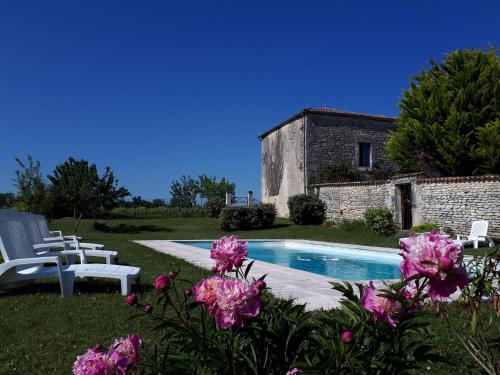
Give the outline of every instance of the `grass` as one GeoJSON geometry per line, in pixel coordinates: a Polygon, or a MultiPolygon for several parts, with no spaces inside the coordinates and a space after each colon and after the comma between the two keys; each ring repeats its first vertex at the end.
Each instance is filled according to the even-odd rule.
{"type": "MultiPolygon", "coordinates": [[[[14,291],[0,293],[0,331],[1,335],[0,374],[66,374],[70,372],[73,361],[90,346],[99,341],[106,345],[114,338],[133,332],[140,334],[148,342],[154,342],[155,334],[129,318],[137,311],[126,306],[120,292],[118,283],[97,280],[75,282],[75,297],[65,300],[60,299],[57,281],[48,280],[14,291]]],[[[156,275],[173,270],[181,270],[183,278],[195,281],[207,272],[178,259],[155,252],[130,241],[136,239],[214,239],[225,233],[219,229],[217,219],[170,219],[130,220],[108,220],[98,231],[94,229],[94,220],[82,220],[77,232],[90,242],[104,243],[108,249],[119,250],[119,263],[138,266],[142,268],[142,279],[147,285],[156,275]]],[[[398,237],[380,237],[359,228],[334,229],[327,226],[295,226],[284,220],[279,220],[274,228],[269,230],[236,232],[242,238],[274,238],[307,239],[390,247],[397,247],[398,237]]],[[[429,341],[437,343],[441,353],[450,358],[452,363],[446,367],[432,365],[432,371],[436,373],[474,374],[474,365],[465,352],[450,335],[448,329],[434,318],[429,316],[435,334],[429,337],[429,341]]],[[[71,219],[62,219],[52,222],[53,229],[61,229],[66,233],[71,233],[75,222],[71,219]]],[[[487,332],[492,335],[499,335],[498,320],[491,309],[485,309],[487,316],[492,318],[497,327],[487,332]]],[[[461,326],[457,310],[452,315],[452,323],[462,330],[467,328],[461,326]]],[[[149,286],[145,291],[145,300],[154,301],[154,293],[149,286]]]]}

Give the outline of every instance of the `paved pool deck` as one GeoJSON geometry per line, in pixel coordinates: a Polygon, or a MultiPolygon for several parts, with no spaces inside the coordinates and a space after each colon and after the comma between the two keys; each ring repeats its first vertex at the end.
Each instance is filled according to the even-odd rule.
{"type": "MultiPolygon", "coordinates": [[[[329,277],[266,262],[255,260],[249,276],[256,279],[267,273],[265,280],[273,295],[280,298],[294,298],[298,304],[306,304],[309,310],[338,308],[342,294],[332,289],[331,281],[341,281],[329,277]]],[[[175,256],[202,268],[209,269],[213,268],[214,262],[210,257],[210,252],[203,249],[169,240],[136,240],[135,243],[148,247],[158,252],[175,256]]],[[[342,244],[318,241],[296,240],[274,240],[260,240],[263,241],[281,241],[316,244],[363,249],[378,251],[385,251],[400,253],[399,249],[342,244]]],[[[374,284],[383,283],[381,281],[374,284]]]]}

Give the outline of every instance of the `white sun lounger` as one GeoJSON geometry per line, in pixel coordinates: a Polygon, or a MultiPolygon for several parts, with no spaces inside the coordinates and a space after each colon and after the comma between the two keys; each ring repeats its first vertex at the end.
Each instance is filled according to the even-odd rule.
{"type": "MultiPolygon", "coordinates": [[[[50,242],[43,238],[43,235],[40,229],[40,222],[42,221],[46,224],[45,218],[40,215],[35,215],[30,213],[20,212],[13,210],[0,210],[0,217],[14,218],[22,222],[32,246],[39,255],[58,255],[56,254],[49,254],[46,249],[57,248],[61,248],[65,250],[70,250],[74,248],[76,250],[85,250],[85,255],[89,256],[105,258],[107,264],[115,263],[118,255],[117,251],[108,250],[104,250],[103,245],[97,244],[81,243],[77,240],[71,241],[65,240],[61,237],[55,237],[51,239],[55,240],[50,242]]],[[[72,264],[76,255],[81,253],[69,254],[66,255],[67,263],[72,264]]]]}
{"type": "Polygon", "coordinates": [[[29,240],[28,235],[22,222],[15,218],[0,217],[0,251],[4,259],[4,263],[0,264],[0,289],[7,289],[21,285],[26,281],[47,278],[59,278],[62,298],[70,297],[73,293],[74,277],[110,278],[121,280],[121,294],[126,295],[131,293],[131,280],[140,281],[140,268],[127,266],[104,264],[85,264],[86,259],[84,250],[65,250],[45,254],[41,256],[35,252],[29,240]],[[82,263],[64,266],[61,263],[60,256],[77,255],[82,263]]]}

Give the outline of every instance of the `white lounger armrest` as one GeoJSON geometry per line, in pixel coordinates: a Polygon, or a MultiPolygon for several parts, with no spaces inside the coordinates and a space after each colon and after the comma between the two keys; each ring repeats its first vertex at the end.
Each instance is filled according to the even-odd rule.
{"type": "Polygon", "coordinates": [[[62,231],[58,230],[54,230],[56,231],[50,231],[50,233],[52,236],[56,236],[61,237],[62,235],[62,231]]]}
{"type": "Polygon", "coordinates": [[[68,245],[63,242],[46,242],[48,243],[34,244],[33,247],[36,250],[50,248],[62,248],[67,249],[68,247],[68,245]]]}
{"type": "MultiPolygon", "coordinates": [[[[85,264],[87,263],[86,252],[82,250],[63,250],[59,251],[51,252],[50,251],[43,253],[42,253],[38,256],[66,256],[68,260],[73,260],[74,256],[78,256],[80,258],[80,262],[81,264],[85,264]]],[[[74,262],[70,261],[69,263],[71,264],[74,262]]]]}
{"type": "Polygon", "coordinates": [[[88,256],[101,257],[106,259],[106,263],[109,264],[113,264],[113,262],[118,255],[118,251],[105,250],[97,249],[99,250],[88,249],[84,249],[85,255],[88,256]]]}
{"type": "Polygon", "coordinates": [[[15,259],[11,261],[3,262],[5,263],[0,264],[0,275],[11,268],[21,265],[40,265],[48,263],[54,263],[58,267],[58,271],[61,272],[61,262],[59,256],[43,256],[41,257],[27,258],[23,258],[15,259]]]}

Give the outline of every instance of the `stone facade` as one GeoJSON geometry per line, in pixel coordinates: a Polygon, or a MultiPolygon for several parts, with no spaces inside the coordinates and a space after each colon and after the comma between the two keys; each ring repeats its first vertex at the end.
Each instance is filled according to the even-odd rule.
{"type": "Polygon", "coordinates": [[[289,196],[299,194],[305,192],[304,155],[304,119],[297,119],[282,127],[270,134],[262,140],[262,162],[261,166],[262,172],[261,187],[263,202],[275,204],[278,211],[279,215],[284,216],[288,214],[287,200],[289,196]]]}
{"type": "Polygon", "coordinates": [[[318,179],[323,168],[334,163],[342,163],[361,170],[368,170],[372,168],[358,167],[359,153],[359,144],[363,142],[371,144],[371,155],[372,163],[382,163],[386,166],[397,167],[393,162],[387,160],[385,146],[388,136],[388,132],[392,127],[392,122],[381,120],[311,114],[307,116],[307,170],[309,179],[318,179]]]}
{"type": "Polygon", "coordinates": [[[262,143],[262,172],[261,185],[262,201],[266,203],[274,203],[277,207],[280,216],[288,216],[287,200],[289,196],[306,192],[311,181],[317,180],[321,171],[325,166],[337,163],[343,163],[364,171],[369,171],[374,163],[390,166],[395,166],[386,159],[385,144],[388,137],[388,132],[394,128],[394,118],[383,116],[368,115],[327,109],[307,109],[295,115],[259,137],[262,143]],[[359,167],[359,146],[361,142],[371,144],[370,167],[359,167]]]}
{"type": "Polygon", "coordinates": [[[449,227],[462,234],[469,234],[472,221],[477,220],[489,220],[489,235],[500,239],[500,176],[494,176],[460,177],[426,178],[415,176],[401,177],[390,181],[347,183],[316,185],[320,197],[327,205],[327,215],[328,219],[338,222],[345,220],[362,220],[367,207],[386,207],[393,211],[395,224],[401,226],[401,205],[400,192],[401,186],[409,186],[411,190],[411,216],[413,225],[430,222],[436,224],[443,229],[449,227]]]}

